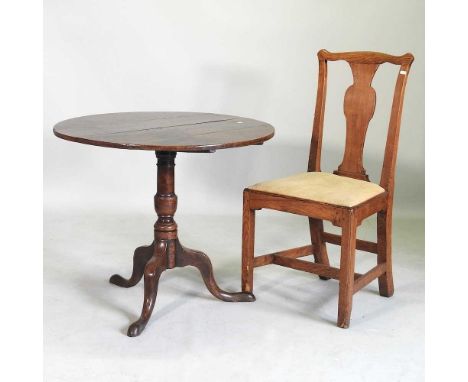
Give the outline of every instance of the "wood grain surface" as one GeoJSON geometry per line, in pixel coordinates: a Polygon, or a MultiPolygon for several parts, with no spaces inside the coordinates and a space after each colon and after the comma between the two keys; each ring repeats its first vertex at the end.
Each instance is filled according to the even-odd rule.
{"type": "Polygon", "coordinates": [[[210,152],[220,149],[260,144],[274,136],[274,128],[266,123],[252,119],[233,116],[207,113],[183,112],[125,112],[122,113],[98,114],[69,119],[58,123],[54,127],[54,134],[63,139],[91,145],[127,149],[163,151],[200,152],[210,152]]]}

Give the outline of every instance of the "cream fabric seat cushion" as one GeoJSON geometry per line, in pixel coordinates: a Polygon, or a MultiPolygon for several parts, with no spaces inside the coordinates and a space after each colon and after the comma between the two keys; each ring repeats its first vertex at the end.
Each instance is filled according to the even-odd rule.
{"type": "Polygon", "coordinates": [[[347,207],[353,207],[367,200],[386,191],[383,188],[376,184],[365,181],[323,172],[305,172],[274,180],[259,183],[247,188],[253,190],[299,198],[318,202],[347,207]]]}

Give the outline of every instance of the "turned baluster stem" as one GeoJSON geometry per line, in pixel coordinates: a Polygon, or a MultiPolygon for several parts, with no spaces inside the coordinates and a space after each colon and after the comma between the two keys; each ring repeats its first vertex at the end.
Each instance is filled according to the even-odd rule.
{"type": "Polygon", "coordinates": [[[177,207],[177,197],[174,191],[174,172],[176,152],[156,151],[157,163],[157,192],[154,198],[155,208],[158,218],[154,226],[155,243],[162,240],[168,241],[167,256],[168,254],[167,265],[168,269],[175,266],[175,241],[177,238],[177,225],[173,218],[177,207]]]}

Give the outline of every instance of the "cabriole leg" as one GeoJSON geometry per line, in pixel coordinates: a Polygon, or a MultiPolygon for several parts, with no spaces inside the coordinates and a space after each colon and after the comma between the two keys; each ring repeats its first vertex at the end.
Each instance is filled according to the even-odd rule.
{"type": "Polygon", "coordinates": [[[149,246],[145,246],[139,247],[135,250],[133,260],[133,269],[131,277],[128,280],[119,275],[115,274],[110,278],[109,282],[118,286],[127,288],[135,286],[142,279],[144,272],[145,266],[148,262],[152,256],[154,251],[154,243],[149,246]]]}
{"type": "Polygon", "coordinates": [[[256,300],[253,294],[241,292],[233,293],[227,292],[219,288],[215,280],[211,262],[208,256],[202,252],[183,247],[180,243],[177,243],[176,262],[176,267],[195,266],[200,272],[207,288],[213,296],[223,301],[230,302],[252,302],[256,300]]]}
{"type": "Polygon", "coordinates": [[[130,337],[138,336],[144,329],[150,318],[154,307],[157,294],[160,275],[167,267],[166,260],[167,262],[167,242],[161,241],[156,244],[154,253],[152,257],[146,265],[144,272],[144,299],[142,311],[139,319],[128,327],[127,335],[130,337]]]}

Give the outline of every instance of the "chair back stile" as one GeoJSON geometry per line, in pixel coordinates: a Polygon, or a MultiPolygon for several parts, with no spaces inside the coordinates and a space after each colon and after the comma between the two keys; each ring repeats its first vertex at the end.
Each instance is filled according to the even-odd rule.
{"type": "Polygon", "coordinates": [[[372,84],[373,77],[381,64],[388,63],[400,66],[395,88],[389,124],[380,184],[387,192],[391,203],[393,193],[395,168],[404,94],[408,74],[414,58],[410,53],[400,56],[394,56],[382,53],[371,52],[332,53],[321,49],[318,53],[319,65],[319,74],[315,112],[309,159],[308,171],[321,171],[321,154],[327,84],[327,66],[329,61],[346,60],[350,66],[353,77],[353,83],[346,91],[344,99],[344,112],[346,119],[346,136],[344,153],[342,162],[334,173],[338,175],[369,181],[368,176],[363,166],[363,152],[367,129],[375,111],[376,99],[376,94],[372,84]]]}
{"type": "Polygon", "coordinates": [[[321,172],[321,152],[323,137],[323,128],[327,86],[327,62],[320,58],[320,52],[319,55],[319,72],[317,93],[313,127],[310,150],[308,169],[309,172],[321,172]]]}

